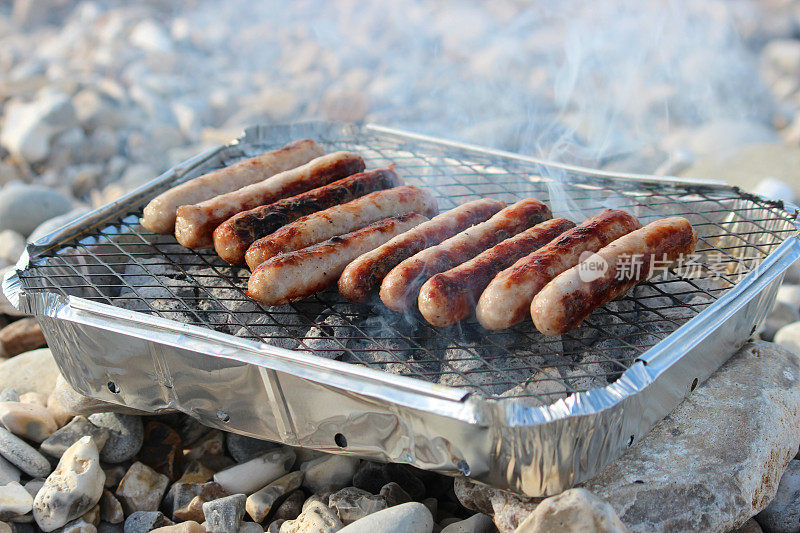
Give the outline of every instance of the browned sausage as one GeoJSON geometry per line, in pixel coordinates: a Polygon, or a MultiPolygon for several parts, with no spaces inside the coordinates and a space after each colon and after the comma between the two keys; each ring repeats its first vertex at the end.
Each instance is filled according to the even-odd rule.
{"type": "Polygon", "coordinates": [[[545,335],[560,335],[576,327],[597,308],[623,295],[631,288],[657,274],[681,258],[694,253],[698,237],[688,220],[682,217],[672,217],[653,222],[614,241],[589,258],[559,275],[545,286],[534,298],[531,304],[531,315],[536,328],[545,335]],[[606,270],[588,269],[583,266],[589,262],[608,265],[606,270]]]}
{"type": "Polygon", "coordinates": [[[248,281],[247,295],[265,305],[279,305],[304,298],[321,290],[335,282],[347,264],[360,255],[384,243],[393,237],[429,219],[424,216],[413,212],[402,215],[381,220],[351,233],[335,237],[309,247],[276,256],[261,264],[251,275],[248,281]]]}
{"type": "Polygon", "coordinates": [[[550,209],[538,200],[531,198],[516,203],[503,209],[486,221],[471,227],[437,245],[426,249],[405,260],[389,272],[382,282],[379,295],[384,304],[391,309],[400,312],[407,311],[416,303],[419,289],[425,281],[435,274],[448,270],[503,240],[547,219],[552,217],[550,209]]]}
{"type": "Polygon", "coordinates": [[[306,164],[313,159],[324,155],[324,150],[311,139],[303,139],[288,144],[280,148],[203,175],[171,188],[150,201],[144,209],[141,223],[145,228],[156,233],[167,234],[174,232],[177,209],[183,205],[193,205],[258,182],[284,171],[306,164]]]}
{"type": "Polygon", "coordinates": [[[299,249],[335,236],[350,232],[381,219],[413,211],[430,217],[437,213],[436,201],[427,191],[413,186],[399,186],[391,189],[373,192],[344,204],[338,205],[303,217],[258,240],[250,246],[245,256],[247,264],[252,270],[272,256],[299,249]]]}
{"type": "Polygon", "coordinates": [[[258,239],[276,231],[281,227],[301,217],[354,199],[375,191],[399,186],[403,183],[392,168],[372,170],[347,177],[329,184],[271,204],[236,214],[216,228],[213,234],[214,248],[220,257],[231,264],[240,264],[244,262],[246,252],[250,245],[258,239]]]}
{"type": "Polygon", "coordinates": [[[582,254],[586,252],[595,252],[616,239],[641,227],[640,223],[633,215],[621,210],[607,209],[599,214],[588,219],[580,225],[566,232],[545,246],[520,259],[510,267],[499,273],[489,284],[480,296],[476,309],[477,319],[484,328],[492,330],[505,329],[529,316],[531,300],[553,278],[579,262],[582,254]]]}
{"type": "Polygon", "coordinates": [[[237,213],[274,202],[327,184],[364,170],[365,166],[362,158],[356,154],[348,152],[337,152],[317,158],[302,166],[282,172],[262,181],[210,199],[194,205],[184,205],[178,208],[175,224],[175,236],[180,244],[189,248],[208,248],[213,246],[212,235],[217,226],[237,213]]]}
{"type": "Polygon", "coordinates": [[[431,324],[438,327],[448,327],[470,316],[474,310],[479,296],[495,275],[512,264],[520,258],[548,243],[565,231],[576,225],[565,217],[545,221],[482,252],[473,258],[447,271],[434,275],[421,287],[418,299],[419,310],[425,319],[431,324]]]}
{"type": "Polygon", "coordinates": [[[392,239],[383,245],[361,256],[348,265],[338,282],[340,294],[354,302],[365,302],[370,292],[378,288],[387,273],[405,259],[428,247],[433,246],[475,224],[483,222],[506,206],[504,202],[488,199],[480,199],[463,204],[424,223],[392,239]]]}

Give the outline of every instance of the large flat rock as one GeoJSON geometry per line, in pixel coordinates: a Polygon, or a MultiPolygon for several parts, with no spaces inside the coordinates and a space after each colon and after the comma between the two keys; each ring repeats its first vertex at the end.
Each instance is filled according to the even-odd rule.
{"type": "MultiPolygon", "coordinates": [[[[584,487],[609,502],[630,532],[694,531],[723,532],[734,530],[767,506],[775,495],[782,475],[800,445],[800,357],[772,343],[757,341],[746,345],[637,444],[584,487]]],[[[456,492],[464,505],[493,515],[500,531],[512,531],[536,505],[535,500],[525,499],[461,479],[456,479],[456,492]]]]}

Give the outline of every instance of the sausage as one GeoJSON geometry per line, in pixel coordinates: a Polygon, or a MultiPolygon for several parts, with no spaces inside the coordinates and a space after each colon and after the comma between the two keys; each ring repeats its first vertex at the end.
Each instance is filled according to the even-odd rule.
{"type": "Polygon", "coordinates": [[[498,274],[489,284],[480,296],[476,309],[476,317],[483,327],[490,330],[498,330],[505,329],[525,319],[530,314],[530,304],[534,296],[554,277],[577,264],[584,252],[595,252],[620,237],[642,227],[641,223],[632,215],[622,210],[606,209],[599,214],[588,219],[580,225],[567,231],[556,239],[545,246],[520,259],[510,267],[498,274]]]}
{"type": "Polygon", "coordinates": [[[674,263],[681,257],[695,252],[698,236],[688,220],[682,217],[672,217],[653,222],[618,239],[601,249],[597,253],[555,277],[534,297],[530,308],[533,321],[538,330],[545,335],[560,335],[576,327],[598,307],[625,294],[633,286],[648,279],[674,263]],[[606,271],[586,268],[590,262],[596,265],[607,264],[606,271]]]}
{"type": "Polygon", "coordinates": [[[447,327],[467,318],[473,311],[480,295],[497,273],[506,268],[522,257],[546,244],[576,224],[565,218],[557,218],[545,221],[523,232],[503,241],[469,260],[447,271],[435,275],[422,285],[418,299],[418,307],[424,318],[431,324],[438,327],[447,327]]]}
{"type": "Polygon", "coordinates": [[[344,204],[338,205],[298,219],[273,233],[256,241],[246,252],[246,261],[251,270],[271,257],[283,253],[303,248],[334,236],[350,232],[381,219],[409,212],[419,213],[429,217],[437,213],[436,201],[427,191],[413,186],[402,186],[371,193],[344,204]]]}
{"type": "Polygon", "coordinates": [[[256,240],[303,216],[355,199],[371,192],[401,185],[402,181],[392,168],[384,168],[352,175],[329,184],[277,202],[239,213],[222,223],[214,230],[213,237],[214,248],[222,259],[233,265],[244,263],[246,250],[256,240]]]}
{"type": "Polygon", "coordinates": [[[384,304],[391,309],[398,312],[405,312],[416,302],[419,289],[428,278],[462,263],[503,240],[552,217],[550,209],[538,200],[531,198],[516,203],[498,212],[488,220],[465,230],[435,246],[426,249],[403,261],[388,273],[382,282],[379,295],[384,304]]]}
{"type": "Polygon", "coordinates": [[[313,159],[324,155],[324,151],[317,143],[310,139],[303,139],[288,144],[278,149],[236,163],[230,166],[203,175],[171,188],[150,201],[144,209],[141,224],[147,229],[155,233],[168,234],[174,232],[177,209],[182,205],[192,205],[255,183],[279,173],[307,163],[313,159]]]}
{"type": "Polygon", "coordinates": [[[337,152],[314,159],[302,166],[282,172],[262,181],[193,205],[184,205],[178,208],[175,224],[175,235],[179,243],[188,248],[210,248],[213,244],[212,233],[217,226],[235,214],[316,188],[364,170],[365,166],[362,158],[356,154],[348,152],[337,152]]]}
{"type": "Polygon", "coordinates": [[[279,305],[304,298],[321,290],[335,282],[347,264],[360,255],[381,245],[393,237],[406,231],[428,220],[425,216],[414,213],[406,213],[401,215],[381,220],[348,234],[333,237],[324,242],[273,257],[261,264],[251,275],[248,281],[247,295],[265,305],[279,305]]]}
{"type": "Polygon", "coordinates": [[[392,239],[383,245],[361,256],[347,266],[339,280],[338,285],[340,294],[352,301],[357,303],[366,301],[370,292],[379,287],[381,282],[388,272],[405,259],[456,234],[473,225],[484,221],[506,206],[505,202],[489,199],[480,199],[463,204],[424,223],[403,234],[392,239]]]}

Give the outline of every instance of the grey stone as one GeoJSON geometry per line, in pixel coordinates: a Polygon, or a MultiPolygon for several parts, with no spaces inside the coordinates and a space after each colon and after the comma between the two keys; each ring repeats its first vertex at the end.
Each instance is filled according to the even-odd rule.
{"type": "Polygon", "coordinates": [[[7,229],[0,232],[0,258],[5,259],[11,264],[15,264],[18,260],[20,256],[25,249],[26,243],[25,238],[17,232],[12,230],[7,229]]]}
{"type": "Polygon", "coordinates": [[[30,235],[32,231],[44,221],[68,212],[72,209],[72,201],[60,192],[43,186],[27,185],[5,186],[0,192],[0,229],[11,229],[25,236],[30,235]]]}
{"type": "Polygon", "coordinates": [[[800,310],[796,309],[784,302],[780,301],[776,301],[771,311],[768,315],[760,332],[760,336],[765,340],[772,341],[778,330],[787,325],[795,322],[800,321],[800,310]]]}
{"type": "Polygon", "coordinates": [[[0,133],[0,144],[13,153],[32,163],[40,162],[49,156],[51,138],[75,124],[74,109],[68,97],[60,93],[51,92],[43,94],[33,102],[28,103],[14,102],[6,108],[4,125],[0,133]]]}
{"type": "Polygon", "coordinates": [[[29,392],[37,392],[48,396],[54,389],[59,372],[51,351],[47,348],[42,348],[17,355],[0,363],[0,389],[13,388],[19,395],[29,392]]]}
{"type": "Polygon", "coordinates": [[[353,478],[353,486],[374,494],[389,482],[396,482],[414,500],[421,500],[425,494],[425,487],[421,480],[415,475],[412,468],[406,465],[393,463],[378,463],[364,460],[359,466],[353,478]]]}
{"type": "Polygon", "coordinates": [[[291,448],[284,447],[263,455],[245,463],[241,463],[216,473],[213,479],[231,494],[242,493],[248,495],[260,489],[284,475],[289,471],[295,460],[295,454],[291,448]]]}
{"type": "Polygon", "coordinates": [[[124,523],[112,524],[108,522],[101,521],[97,527],[97,533],[124,533],[124,523]]]}
{"type": "Polygon", "coordinates": [[[1,455],[0,456],[0,486],[3,485],[20,480],[20,473],[19,469],[1,455]]]}
{"type": "Polygon", "coordinates": [[[32,510],[33,502],[33,498],[25,488],[17,482],[13,482],[0,487],[0,520],[7,520],[22,516],[28,513],[32,510]]]}
{"type": "Polygon", "coordinates": [[[25,489],[34,497],[38,494],[39,490],[43,487],[46,480],[43,478],[34,478],[24,484],[25,489]]]}
{"type": "Polygon", "coordinates": [[[413,499],[400,485],[395,482],[390,482],[383,486],[379,491],[380,496],[384,498],[389,507],[413,501],[413,499]]]}
{"type": "Polygon", "coordinates": [[[726,532],[736,527],[766,507],[776,494],[781,475],[800,444],[800,364],[797,356],[776,345],[760,341],[746,345],[638,443],[585,487],[612,505],[623,522],[630,530],[652,532],[682,529],[726,532]]]}
{"type": "Polygon", "coordinates": [[[123,522],[125,517],[123,509],[118,499],[108,490],[104,490],[99,503],[100,507],[99,511],[100,517],[103,521],[113,524],[119,524],[123,522]]]}
{"type": "Polygon", "coordinates": [[[95,525],[89,522],[82,517],[70,522],[54,531],[54,533],[97,533],[97,529],[95,525]]]}
{"type": "Polygon", "coordinates": [[[307,462],[300,465],[300,470],[305,474],[303,486],[316,493],[320,493],[327,490],[335,490],[350,485],[359,462],[358,458],[340,455],[327,455],[307,462]]]}
{"type": "Polygon", "coordinates": [[[280,446],[280,445],[271,441],[263,440],[245,436],[234,433],[226,433],[226,445],[229,453],[237,463],[243,463],[251,460],[259,456],[280,446]]]}
{"type": "Polygon", "coordinates": [[[496,529],[491,518],[485,514],[481,513],[477,513],[467,519],[458,521],[448,525],[441,530],[441,533],[493,533],[496,529]]]}
{"type": "Polygon", "coordinates": [[[170,487],[161,504],[161,509],[168,515],[175,519],[174,512],[178,509],[187,505],[197,496],[202,492],[202,485],[198,483],[194,483],[176,482],[170,487]]]}
{"type": "Polygon", "coordinates": [[[273,521],[278,520],[293,520],[297,518],[302,511],[303,505],[306,499],[304,491],[300,490],[295,490],[289,494],[283,502],[276,509],[272,517],[273,521]]]}
{"type": "Polygon", "coordinates": [[[204,503],[202,507],[206,522],[206,528],[209,533],[225,533],[237,530],[240,523],[245,512],[245,507],[247,496],[243,494],[235,494],[229,496],[204,503]]]}
{"type": "Polygon", "coordinates": [[[237,533],[263,533],[264,529],[261,525],[254,522],[242,522],[239,526],[237,533]]]}
{"type": "Polygon", "coordinates": [[[764,510],[756,516],[756,520],[764,531],[768,533],[795,533],[800,531],[800,460],[792,460],[780,480],[775,497],[764,510]]]}
{"type": "Polygon", "coordinates": [[[615,512],[612,506],[583,488],[574,488],[542,501],[525,521],[517,528],[516,532],[523,533],[626,533],[626,529],[615,512]]]}
{"type": "Polygon", "coordinates": [[[148,466],[140,462],[134,462],[120,482],[115,494],[127,515],[136,511],[156,511],[169,484],[169,478],[157,472],[148,466]]]}
{"type": "Polygon", "coordinates": [[[295,471],[287,474],[279,478],[260,490],[247,497],[246,510],[250,517],[256,522],[262,522],[267,516],[275,505],[291,492],[300,488],[303,480],[303,473],[299,471],[295,471]]]}
{"type": "Polygon", "coordinates": [[[46,480],[43,486],[34,499],[33,514],[38,526],[45,531],[51,531],[79,517],[94,507],[101,498],[105,476],[100,466],[98,451],[90,436],[85,436],[79,440],[64,453],[55,470],[46,480]]]}
{"type": "Polygon", "coordinates": [[[791,351],[796,354],[800,354],[800,321],[783,326],[775,335],[774,342],[791,351]]]}
{"type": "Polygon", "coordinates": [[[159,511],[136,511],[129,515],[124,522],[124,533],[147,533],[157,528],[175,524],[159,511]]]}
{"type": "Polygon", "coordinates": [[[66,225],[91,211],[86,208],[76,208],[66,213],[52,217],[40,223],[27,237],[28,242],[34,242],[41,238],[46,236],[58,229],[66,225]]]}
{"type": "Polygon", "coordinates": [[[341,529],[339,533],[430,533],[433,529],[433,518],[429,510],[423,504],[416,502],[411,502],[387,508],[369,515],[341,529]]]}
{"type": "Polygon", "coordinates": [[[25,442],[8,431],[4,428],[0,426],[0,454],[7,460],[15,466],[30,476],[35,477],[44,477],[51,473],[51,466],[45,457],[25,442]]]}
{"type": "Polygon", "coordinates": [[[16,390],[10,387],[0,390],[0,402],[11,401],[19,401],[20,397],[16,390]]]}
{"type": "Polygon", "coordinates": [[[117,463],[129,460],[137,454],[141,448],[144,436],[142,419],[138,416],[115,413],[99,413],[90,415],[87,419],[97,426],[107,428],[111,434],[101,452],[101,458],[104,462],[117,463]]]}
{"type": "Polygon", "coordinates": [[[387,503],[383,496],[373,494],[355,487],[346,487],[337,491],[329,496],[328,506],[337,513],[342,523],[346,525],[356,521],[370,514],[387,508],[387,503]]]}
{"type": "Polygon", "coordinates": [[[110,433],[107,428],[97,426],[92,423],[84,416],[76,416],[66,425],[56,431],[41,443],[40,450],[43,452],[54,457],[61,457],[66,450],[75,442],[85,435],[90,435],[99,449],[102,449],[109,437],[110,433]]]}

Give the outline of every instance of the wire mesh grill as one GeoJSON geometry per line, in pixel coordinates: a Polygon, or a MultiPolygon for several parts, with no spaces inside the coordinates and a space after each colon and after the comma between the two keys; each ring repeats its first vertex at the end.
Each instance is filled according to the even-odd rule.
{"type": "Polygon", "coordinates": [[[351,150],[363,155],[369,169],[394,164],[407,183],[431,189],[442,211],[483,196],[511,202],[533,196],[550,204],[556,216],[568,216],[578,223],[606,207],[627,209],[645,223],[667,216],[682,215],[689,219],[700,234],[694,274],[681,276],[673,270],[640,286],[621,299],[596,310],[579,328],[559,337],[544,337],[528,322],[500,332],[485,331],[472,319],[448,328],[431,327],[417,314],[399,315],[387,310],[377,299],[365,305],[350,304],[332,288],[300,302],[277,307],[263,306],[244,296],[249,271],[223,263],[211,250],[192,251],[179,246],[172,236],[153,235],[138,223],[143,204],[128,205],[116,218],[38,256],[21,276],[26,291],[44,290],[82,297],[284,347],[450,386],[466,388],[485,397],[514,397],[536,406],[613,382],[639,357],[734,286],[784,240],[796,232],[789,215],[773,204],[729,190],[611,179],[423,141],[416,141],[361,129],[330,129],[270,129],[268,135],[253,134],[178,178],[188,179],[303,136],[313,137],[328,150],[351,150]]]}

